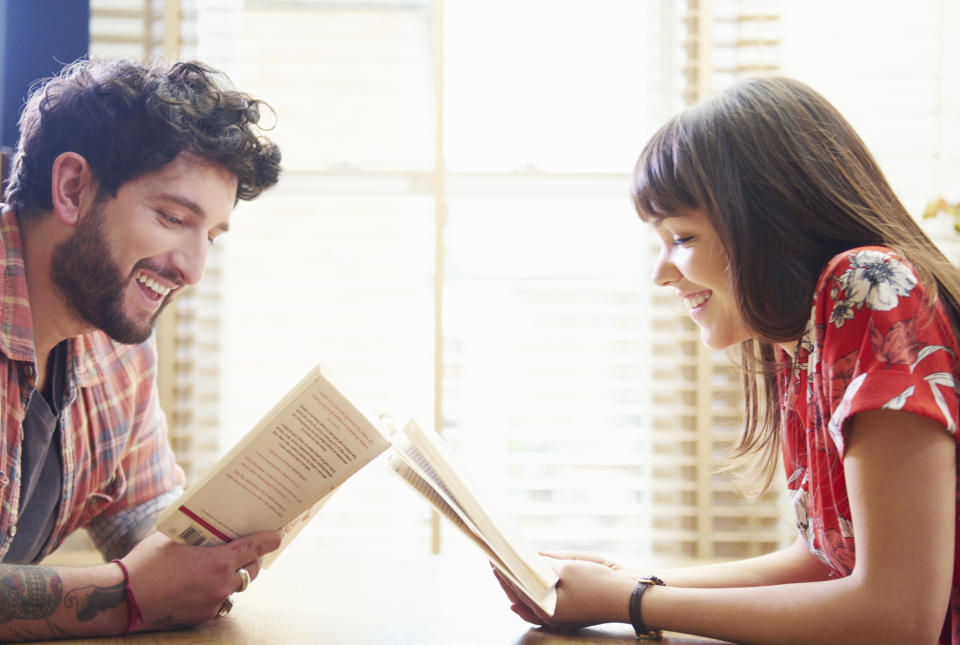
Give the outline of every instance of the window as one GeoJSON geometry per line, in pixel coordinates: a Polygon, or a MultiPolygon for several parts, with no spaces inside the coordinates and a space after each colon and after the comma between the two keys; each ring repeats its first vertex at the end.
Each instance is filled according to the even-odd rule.
{"type": "MultiPolygon", "coordinates": [[[[638,554],[714,557],[761,550],[781,541],[773,499],[745,510],[711,479],[719,448],[708,430],[715,420],[737,430],[736,400],[717,408],[705,402],[737,388],[724,357],[698,354],[698,336],[674,299],[649,287],[649,239],[629,200],[630,169],[643,142],[667,115],[679,108],[689,84],[683,75],[690,14],[672,2],[605,2],[591,4],[450,2],[425,5],[251,5],[242,10],[242,32],[231,75],[270,100],[280,116],[274,135],[283,148],[288,172],[272,196],[237,209],[225,259],[224,420],[233,440],[317,359],[323,361],[367,400],[394,413],[414,412],[423,424],[438,426],[505,513],[541,548],[578,548],[638,554]],[[655,337],[679,327],[667,342],[656,345],[655,337]]],[[[385,533],[398,548],[430,538],[434,548],[456,548],[458,536],[439,534],[420,504],[373,466],[340,491],[311,529],[327,545],[386,548],[385,533]]]]}
{"type": "MultiPolygon", "coordinates": [[[[541,0],[370,2],[182,0],[176,21],[155,2],[135,3],[166,25],[146,48],[177,41],[182,51],[227,70],[238,86],[268,100],[278,112],[274,137],[283,149],[286,169],[280,185],[264,199],[240,206],[199,294],[181,306],[166,362],[175,379],[174,442],[199,466],[233,443],[316,361],[325,362],[362,400],[399,416],[408,413],[442,430],[470,474],[484,482],[498,505],[540,548],[587,549],[636,558],[722,558],[754,555],[793,539],[792,520],[773,494],[746,506],[713,470],[740,426],[739,376],[724,355],[707,349],[675,297],[648,284],[651,242],[629,203],[629,171],[646,138],[671,112],[746,74],[778,72],[806,80],[838,105],[862,134],[913,213],[938,195],[954,199],[960,165],[960,45],[947,37],[960,26],[960,10],[947,0],[918,0],[907,10],[863,3],[787,3],[776,0],[612,0],[560,3],[541,0]]],[[[457,549],[462,542],[374,463],[348,483],[311,526],[314,541],[336,549],[457,549]]],[[[957,250],[947,225],[929,223],[957,250]]],[[[314,544],[304,535],[294,549],[314,544]]]]}

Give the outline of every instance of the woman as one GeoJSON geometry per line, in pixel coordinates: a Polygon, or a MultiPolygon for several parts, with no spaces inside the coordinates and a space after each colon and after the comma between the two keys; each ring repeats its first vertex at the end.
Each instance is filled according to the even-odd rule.
{"type": "Polygon", "coordinates": [[[734,455],[749,464],[743,472],[762,490],[770,484],[781,455],[800,536],[792,547],[750,560],[658,572],[623,567],[594,556],[559,554],[552,561],[560,577],[557,611],[550,617],[529,606],[502,580],[516,612],[530,622],[565,629],[606,622],[632,622],[638,633],[665,629],[748,643],[895,643],[960,645],[960,603],[955,553],[957,542],[957,393],[960,274],[927,238],[896,197],[860,138],[831,104],[804,84],[783,77],[750,79],[673,118],[657,132],[641,154],[635,171],[634,204],[661,240],[661,251],[653,275],[654,283],[676,290],[711,349],[739,346],[746,388],[746,425],[734,455]]]}

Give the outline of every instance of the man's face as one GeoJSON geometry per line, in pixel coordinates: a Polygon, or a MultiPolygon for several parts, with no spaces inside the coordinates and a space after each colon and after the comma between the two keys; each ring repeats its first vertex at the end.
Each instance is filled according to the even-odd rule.
{"type": "Polygon", "coordinates": [[[51,276],[60,293],[79,319],[103,331],[116,341],[130,344],[143,342],[150,336],[157,316],[179,290],[198,281],[203,273],[208,247],[215,237],[227,230],[237,188],[237,177],[224,169],[198,157],[183,153],[161,170],[146,174],[123,185],[115,197],[96,203],[82,215],[72,236],[55,248],[51,264],[51,276]]]}

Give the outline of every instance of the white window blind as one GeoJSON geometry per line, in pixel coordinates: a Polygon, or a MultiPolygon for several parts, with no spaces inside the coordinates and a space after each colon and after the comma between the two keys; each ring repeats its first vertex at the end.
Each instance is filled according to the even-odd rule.
{"type": "MultiPolygon", "coordinates": [[[[769,551],[793,539],[791,524],[779,505],[781,478],[775,478],[776,487],[757,500],[746,504],[728,476],[716,474],[743,427],[741,374],[725,352],[712,351],[701,342],[699,330],[671,292],[656,288],[651,295],[651,309],[654,313],[652,384],[654,392],[652,439],[654,515],[653,553],[660,557],[684,560],[691,558],[719,559],[748,557],[769,551]]],[[[690,0],[682,12],[684,58],[682,95],[687,103],[696,102],[746,76],[778,72],[780,61],[780,0],[690,0]]]]}
{"type": "MultiPolygon", "coordinates": [[[[237,207],[227,245],[228,267],[225,284],[224,441],[228,446],[258,418],[316,361],[324,362],[363,402],[397,416],[414,414],[426,425],[432,425],[434,310],[433,290],[435,237],[433,183],[434,126],[430,12],[418,6],[359,3],[317,3],[298,7],[262,3],[245,8],[241,15],[241,43],[233,68],[237,84],[269,100],[280,116],[272,136],[283,149],[285,171],[279,187],[266,199],[237,207]]],[[[430,539],[429,511],[376,463],[349,481],[308,530],[321,542],[351,549],[425,549],[430,539]]],[[[310,542],[302,537],[295,548],[310,542]]]]}
{"type": "MultiPolygon", "coordinates": [[[[159,362],[158,375],[162,407],[167,417],[171,444],[190,482],[211,467],[219,454],[220,442],[221,332],[222,252],[215,247],[210,250],[204,278],[201,283],[185,291],[161,316],[157,330],[159,362]]],[[[197,2],[188,0],[91,0],[90,56],[126,57],[141,61],[160,56],[169,60],[196,58],[197,54],[197,2]]]]}
{"type": "MultiPolygon", "coordinates": [[[[776,543],[768,509],[725,514],[712,507],[736,504],[711,488],[718,439],[707,431],[715,420],[737,429],[735,400],[696,425],[714,394],[725,395],[712,372],[730,368],[701,367],[696,334],[674,299],[649,287],[649,241],[629,202],[629,171],[643,142],[661,120],[681,106],[687,15],[672,2],[605,2],[589,4],[445,2],[442,36],[444,49],[442,118],[437,118],[430,73],[437,50],[435,17],[426,6],[372,6],[366,3],[276,7],[263,3],[243,9],[244,33],[233,77],[272,101],[281,117],[274,135],[284,148],[288,174],[270,200],[240,208],[228,250],[224,419],[235,434],[247,428],[312,360],[322,359],[376,404],[417,410],[428,424],[433,404],[443,410],[441,429],[468,467],[490,487],[488,493],[540,547],[716,557],[726,551],[712,541],[776,543]],[[443,363],[439,402],[431,399],[433,334],[440,334],[443,363]],[[254,362],[243,348],[251,338],[270,338],[269,363],[254,362]],[[434,151],[435,123],[442,122],[445,163],[437,175],[434,151]],[[680,322],[686,330],[663,341],[676,355],[664,354],[653,338],[680,322]],[[443,235],[445,264],[435,265],[435,235],[443,235]],[[431,285],[438,272],[443,276],[442,302],[431,297],[431,285]],[[439,230],[433,217],[439,198],[445,218],[439,230]],[[432,308],[442,306],[441,329],[434,329],[432,308]],[[393,311],[408,305],[408,326],[393,311]],[[379,259],[404,257],[384,271],[379,259]],[[244,257],[271,258],[265,263],[244,264],[244,257]],[[551,15],[551,29],[542,29],[544,11],[551,15]]],[[[384,530],[409,536],[426,535],[425,515],[394,504],[396,484],[365,473],[335,497],[314,530],[328,543],[368,544],[384,530]]]]}
{"type": "Polygon", "coordinates": [[[957,196],[960,184],[960,140],[957,129],[960,122],[960,50],[955,35],[960,24],[960,8],[952,0],[916,0],[907,7],[901,3],[854,1],[839,4],[818,0],[806,4],[802,9],[788,2],[783,13],[790,32],[806,35],[784,44],[784,71],[814,85],[834,103],[860,133],[908,209],[919,217],[927,201],[937,196],[957,196]]]}
{"type": "MultiPolygon", "coordinates": [[[[315,360],[326,362],[364,401],[394,414],[414,413],[425,426],[441,411],[440,428],[501,510],[540,548],[579,548],[637,557],[720,558],[754,555],[791,539],[790,518],[778,508],[776,492],[749,506],[713,470],[742,425],[739,374],[723,354],[709,351],[674,295],[649,284],[652,243],[629,201],[629,172],[647,136],[676,109],[744,75],[779,71],[808,81],[837,103],[863,133],[897,187],[918,213],[927,199],[956,191],[958,162],[957,44],[947,37],[958,13],[948,0],[920,0],[910,18],[873,2],[859,12],[824,2],[673,0],[574,2],[259,2],[196,0],[181,8],[184,47],[228,72],[238,86],[270,101],[279,117],[272,136],[283,148],[286,172],[279,187],[262,200],[239,205],[223,244],[212,314],[193,315],[179,344],[178,364],[206,364],[191,350],[204,346],[221,356],[181,401],[186,414],[218,420],[220,453],[256,421],[315,360]],[[887,44],[892,37],[915,57],[909,66],[887,44]],[[893,98],[877,108],[884,86],[893,98]],[[220,397],[197,397],[201,385],[220,397]]],[[[318,544],[344,550],[459,547],[457,535],[438,537],[424,505],[374,465],[344,487],[294,549],[318,544]]],[[[213,437],[193,421],[182,441],[213,437]]]]}
{"type": "Polygon", "coordinates": [[[696,373],[672,356],[657,355],[658,318],[678,319],[677,299],[660,297],[649,281],[652,243],[629,201],[630,170],[645,140],[666,116],[682,106],[678,63],[688,59],[683,46],[683,13],[671,3],[605,3],[550,5],[551,29],[539,29],[544,3],[495,3],[489,8],[467,3],[448,4],[448,158],[450,167],[446,325],[446,431],[464,456],[480,456],[484,477],[495,482],[499,502],[540,548],[578,549],[643,556],[672,552],[697,529],[690,509],[699,497],[696,457],[679,448],[681,412],[674,399],[696,373]],[[493,55],[478,55],[493,33],[498,45],[493,55]],[[671,383],[662,392],[657,378],[671,383]]]}

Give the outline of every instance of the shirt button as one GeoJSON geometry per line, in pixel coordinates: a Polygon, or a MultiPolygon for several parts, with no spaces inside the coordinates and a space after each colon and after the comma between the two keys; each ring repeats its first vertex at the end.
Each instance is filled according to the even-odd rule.
{"type": "Polygon", "coordinates": [[[16,536],[17,531],[17,527],[15,524],[11,524],[7,529],[7,533],[8,537],[12,538],[16,536]]]}

